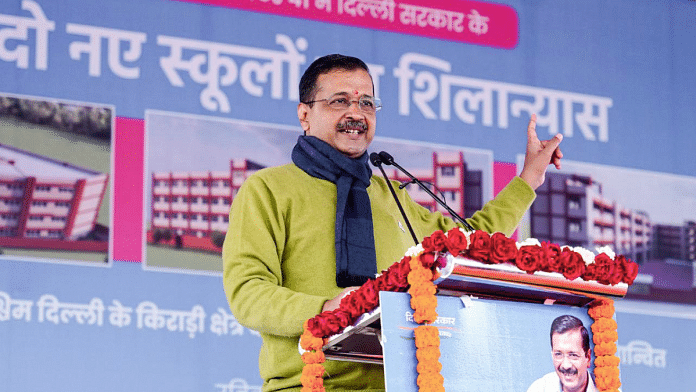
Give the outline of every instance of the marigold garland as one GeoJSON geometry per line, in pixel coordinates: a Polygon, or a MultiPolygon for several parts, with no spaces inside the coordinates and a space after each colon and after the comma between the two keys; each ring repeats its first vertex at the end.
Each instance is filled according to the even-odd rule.
{"type": "Polygon", "coordinates": [[[620,359],[614,355],[617,350],[616,344],[618,337],[617,330],[617,324],[613,319],[614,311],[613,300],[606,298],[598,298],[589,305],[588,313],[594,321],[591,327],[593,336],[595,355],[594,368],[595,382],[598,389],[603,392],[616,392],[621,385],[619,377],[619,367],[620,359]]]}
{"type": "Polygon", "coordinates": [[[314,336],[308,329],[309,320],[305,322],[303,327],[304,331],[300,339],[300,345],[306,352],[302,354],[302,360],[305,364],[300,379],[302,386],[302,392],[315,392],[324,391],[323,382],[323,378],[324,368],[322,364],[325,360],[325,356],[321,349],[326,342],[323,338],[314,336]]]}
{"type": "MultiPolygon", "coordinates": [[[[323,379],[325,356],[321,350],[330,335],[339,333],[358,319],[364,313],[372,311],[378,304],[378,291],[410,292],[414,321],[420,324],[414,331],[418,374],[417,383],[419,390],[444,392],[444,379],[441,374],[439,329],[431,325],[437,318],[437,289],[432,281],[439,276],[437,269],[445,259],[438,256],[445,252],[491,264],[510,263],[530,274],[540,271],[561,273],[566,279],[595,280],[601,284],[614,285],[621,282],[631,285],[638,272],[638,265],[622,256],[609,255],[601,250],[598,256],[582,248],[570,248],[548,243],[534,244],[524,243],[518,244],[500,233],[489,234],[479,230],[467,234],[457,227],[446,233],[437,231],[423,241],[410,256],[405,256],[375,279],[371,279],[362,286],[342,299],[338,309],[321,313],[304,323],[300,344],[303,350],[302,359],[305,364],[301,378],[303,392],[324,392],[323,379]]],[[[594,320],[592,327],[595,350],[595,384],[601,392],[616,392],[621,384],[619,380],[619,358],[615,356],[617,337],[613,303],[610,299],[599,298],[590,305],[588,313],[594,320]]]]}
{"type": "Polygon", "coordinates": [[[408,276],[408,280],[411,286],[408,291],[411,296],[411,306],[414,311],[413,319],[421,325],[415,328],[414,335],[416,348],[417,368],[418,375],[417,382],[420,391],[439,391],[444,392],[444,379],[440,373],[442,366],[439,361],[440,353],[440,341],[438,328],[429,324],[433,323],[437,318],[437,305],[436,288],[432,281],[434,275],[431,270],[425,267],[421,261],[421,257],[411,259],[410,265],[411,271],[408,276]]]}

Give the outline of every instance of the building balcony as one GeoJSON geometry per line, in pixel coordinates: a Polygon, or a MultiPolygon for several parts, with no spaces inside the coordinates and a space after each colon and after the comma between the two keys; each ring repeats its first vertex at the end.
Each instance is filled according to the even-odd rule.
{"type": "Polygon", "coordinates": [[[189,204],[187,203],[172,203],[171,206],[171,211],[176,212],[188,212],[189,208],[189,204]]]}
{"type": "Polygon", "coordinates": [[[210,188],[206,187],[198,186],[199,187],[194,187],[190,188],[190,194],[193,196],[208,196],[210,192],[210,188]]]}
{"type": "Polygon", "coordinates": [[[213,213],[223,214],[227,215],[229,213],[230,207],[231,206],[225,205],[212,205],[210,208],[210,212],[213,213]]]}
{"type": "Polygon", "coordinates": [[[156,211],[169,211],[170,209],[170,203],[164,202],[157,202],[153,203],[153,209],[156,211]]]}
{"type": "Polygon", "coordinates": [[[152,225],[153,227],[162,228],[169,228],[170,226],[170,220],[166,218],[155,218],[153,219],[152,220],[152,225]]]}
{"type": "Polygon", "coordinates": [[[230,197],[232,194],[232,188],[228,187],[218,187],[214,188],[210,188],[210,195],[212,196],[225,197],[230,197]]]}
{"type": "Polygon", "coordinates": [[[175,187],[171,189],[171,195],[182,196],[187,196],[189,193],[189,188],[187,187],[175,187]]]}
{"type": "Polygon", "coordinates": [[[192,212],[199,213],[208,213],[210,210],[210,206],[207,204],[191,204],[189,205],[191,213],[192,212]]]}
{"type": "Polygon", "coordinates": [[[191,221],[190,224],[190,229],[207,231],[209,228],[209,223],[206,221],[191,221]]]}
{"type": "Polygon", "coordinates": [[[167,196],[171,194],[171,190],[170,187],[166,186],[158,186],[152,188],[153,195],[160,196],[167,196]]]}

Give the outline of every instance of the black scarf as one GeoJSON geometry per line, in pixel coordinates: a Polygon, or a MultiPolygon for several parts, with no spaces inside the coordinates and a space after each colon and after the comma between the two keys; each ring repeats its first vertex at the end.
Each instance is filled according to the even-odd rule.
{"type": "Polygon", "coordinates": [[[337,192],[335,238],[336,260],[336,282],[339,287],[360,286],[370,278],[374,278],[376,273],[376,258],[371,207],[367,192],[372,172],[368,164],[368,153],[364,154],[358,158],[353,159],[345,156],[327,143],[313,136],[300,136],[292,152],[292,161],[301,169],[311,176],[329,181],[336,185],[337,192]]]}

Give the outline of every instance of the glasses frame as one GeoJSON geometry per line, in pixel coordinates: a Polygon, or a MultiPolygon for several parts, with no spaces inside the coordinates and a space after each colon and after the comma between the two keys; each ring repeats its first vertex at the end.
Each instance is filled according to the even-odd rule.
{"type": "Polygon", "coordinates": [[[566,358],[571,362],[576,363],[586,358],[586,355],[573,352],[566,353],[558,351],[552,351],[552,357],[554,361],[561,362],[566,358]],[[574,360],[573,356],[578,356],[574,360]],[[557,358],[557,355],[560,355],[560,358],[557,358]]]}
{"type": "Polygon", "coordinates": [[[374,114],[381,110],[382,106],[381,99],[376,97],[373,97],[368,95],[364,95],[354,101],[348,98],[347,94],[341,93],[336,93],[325,99],[319,99],[305,102],[301,102],[308,105],[318,102],[326,102],[328,106],[332,109],[337,110],[347,110],[354,103],[356,103],[360,111],[367,113],[374,114]],[[335,98],[343,98],[347,100],[348,104],[345,108],[341,107],[333,107],[330,102],[335,98]],[[369,110],[364,109],[360,102],[362,100],[366,98],[368,98],[373,101],[374,106],[374,110],[369,110]]]}

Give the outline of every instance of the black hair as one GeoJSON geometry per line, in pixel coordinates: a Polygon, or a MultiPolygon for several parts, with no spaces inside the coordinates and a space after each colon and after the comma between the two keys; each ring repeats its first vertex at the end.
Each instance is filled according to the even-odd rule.
{"type": "Polygon", "coordinates": [[[339,54],[330,54],[316,59],[307,69],[302,76],[299,85],[299,94],[300,102],[307,103],[314,99],[316,92],[316,83],[319,76],[327,73],[335,69],[339,69],[348,71],[352,71],[358,69],[362,69],[369,73],[369,69],[365,62],[355,57],[347,56],[339,54]]]}
{"type": "Polygon", "coordinates": [[[552,339],[554,334],[562,334],[579,328],[581,333],[583,350],[587,353],[590,348],[590,340],[588,330],[584,326],[581,320],[571,315],[563,315],[556,318],[552,323],[550,333],[551,344],[553,348],[553,341],[552,339]]]}

